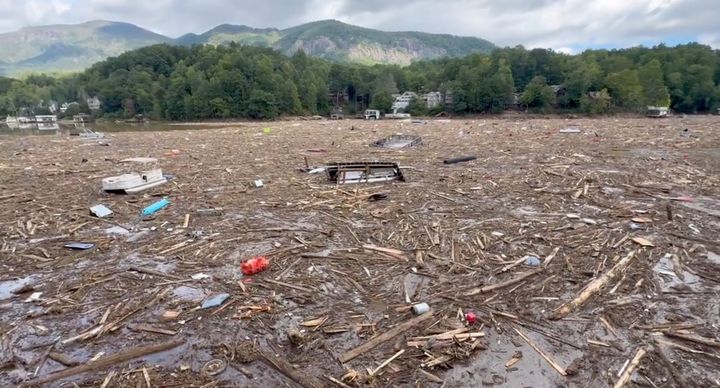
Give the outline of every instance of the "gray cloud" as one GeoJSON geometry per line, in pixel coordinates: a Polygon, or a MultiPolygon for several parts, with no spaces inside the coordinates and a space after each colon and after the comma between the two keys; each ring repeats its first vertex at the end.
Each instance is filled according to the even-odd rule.
{"type": "Polygon", "coordinates": [[[412,30],[482,37],[503,46],[522,44],[528,47],[543,47],[576,51],[588,47],[625,47],[639,44],[678,43],[695,40],[720,48],[720,31],[717,26],[720,19],[720,1],[714,0],[437,0],[411,0],[403,2],[391,2],[384,0],[158,0],[37,0],[0,0],[0,9],[6,10],[0,20],[0,31],[5,32],[31,25],[80,22],[96,19],[126,21],[171,36],[178,36],[187,32],[202,32],[222,23],[243,24],[255,27],[274,27],[283,28],[315,20],[333,18],[367,27],[393,31],[412,30]]]}

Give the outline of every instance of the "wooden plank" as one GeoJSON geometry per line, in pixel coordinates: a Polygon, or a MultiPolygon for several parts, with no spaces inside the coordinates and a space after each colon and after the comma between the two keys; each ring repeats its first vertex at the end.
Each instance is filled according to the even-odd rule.
{"type": "Polygon", "coordinates": [[[616,383],[613,388],[621,388],[625,386],[629,382],[633,372],[637,367],[640,363],[646,352],[645,348],[639,348],[633,359],[628,366],[624,371],[616,383]]]}
{"type": "Polygon", "coordinates": [[[543,269],[539,269],[523,273],[516,277],[503,282],[473,289],[465,293],[464,296],[473,296],[478,294],[490,292],[499,289],[511,286],[520,282],[539,273],[543,271],[543,269]]]}
{"type": "Polygon", "coordinates": [[[344,363],[351,360],[368,351],[389,340],[417,325],[433,317],[433,309],[421,315],[404,322],[381,334],[373,338],[361,345],[345,353],[341,356],[340,361],[344,363]]]}
{"type": "Polygon", "coordinates": [[[137,358],[164,351],[177,347],[185,343],[185,339],[179,339],[168,342],[138,347],[103,357],[97,360],[81,365],[61,370],[42,377],[31,380],[23,384],[23,386],[34,386],[46,384],[61,379],[83,373],[101,369],[137,358]]]}
{"type": "Polygon", "coordinates": [[[576,298],[560,306],[550,318],[555,320],[563,318],[571,312],[582,305],[592,296],[597,293],[613,278],[617,275],[617,273],[622,271],[629,265],[631,260],[635,256],[635,252],[633,250],[608,271],[599,277],[587,284],[576,298]]]}

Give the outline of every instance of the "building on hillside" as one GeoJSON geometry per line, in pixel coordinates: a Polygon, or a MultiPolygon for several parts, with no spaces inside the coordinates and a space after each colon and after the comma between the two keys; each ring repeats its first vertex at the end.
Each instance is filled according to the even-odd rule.
{"type": "Polygon", "coordinates": [[[94,97],[88,97],[86,100],[88,107],[91,111],[100,110],[101,106],[101,102],[97,96],[92,96],[94,97]]]}
{"type": "Polygon", "coordinates": [[[417,99],[417,93],[407,91],[402,94],[396,96],[392,106],[393,111],[407,109],[410,103],[413,99],[417,99]]]}
{"type": "Polygon", "coordinates": [[[346,105],[349,101],[349,94],[344,89],[340,91],[328,91],[328,98],[330,101],[332,106],[334,107],[346,105]]]}
{"type": "Polygon", "coordinates": [[[558,103],[564,99],[567,94],[567,88],[563,85],[550,85],[550,86],[554,93],[556,98],[556,102],[558,102],[558,103]]]}
{"type": "Polygon", "coordinates": [[[55,114],[58,112],[59,108],[57,101],[51,100],[49,100],[47,104],[47,107],[49,111],[53,114],[55,114]]]}
{"type": "Polygon", "coordinates": [[[436,92],[431,92],[424,94],[423,99],[426,103],[426,105],[428,109],[432,109],[437,107],[440,106],[443,101],[442,95],[440,92],[434,91],[436,92]]]}
{"type": "Polygon", "coordinates": [[[65,113],[71,105],[79,105],[79,103],[75,102],[65,102],[60,106],[59,110],[61,113],[65,113]]]}

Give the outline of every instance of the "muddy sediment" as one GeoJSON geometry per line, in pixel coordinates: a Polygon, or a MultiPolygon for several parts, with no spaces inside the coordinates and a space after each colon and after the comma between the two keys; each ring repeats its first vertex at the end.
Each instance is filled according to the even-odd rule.
{"type": "Polygon", "coordinates": [[[625,371],[636,387],[713,386],[720,384],[720,298],[720,117],[680,117],[661,120],[641,118],[433,120],[423,123],[391,121],[291,121],[237,124],[212,129],[116,133],[99,142],[59,136],[0,136],[0,386],[32,383],[68,368],[85,367],[77,373],[44,383],[50,387],[72,382],[82,386],[341,386],[564,386],[605,387],[615,385],[625,371]],[[336,185],[307,170],[330,162],[393,161],[402,167],[405,182],[336,185]],[[101,178],[144,169],[147,165],[119,161],[136,157],[153,157],[170,181],[134,196],[103,193],[101,178]],[[399,149],[371,147],[374,142],[395,134],[422,136],[422,145],[399,149]],[[177,346],[114,363],[106,359],[127,351],[169,342],[177,346]],[[269,269],[250,276],[241,273],[242,261],[265,255],[271,262],[269,269]],[[172,204],[149,217],[141,217],[141,209],[166,196],[172,204]],[[230,295],[220,306],[200,309],[203,300],[225,293],[230,295]],[[91,215],[88,209],[101,203],[114,212],[104,219],[91,215]],[[426,320],[413,314],[412,306],[424,302],[431,307],[426,320]],[[70,250],[63,246],[71,242],[93,243],[92,250],[70,250]],[[443,160],[471,154],[477,160],[444,165],[443,160]],[[580,295],[601,279],[607,280],[583,300],[580,295]],[[567,127],[580,128],[581,133],[560,133],[567,127]],[[469,311],[477,317],[473,325],[464,318],[469,311]],[[66,367],[58,359],[79,364],[66,367]],[[639,364],[629,362],[640,352],[639,364]]]}

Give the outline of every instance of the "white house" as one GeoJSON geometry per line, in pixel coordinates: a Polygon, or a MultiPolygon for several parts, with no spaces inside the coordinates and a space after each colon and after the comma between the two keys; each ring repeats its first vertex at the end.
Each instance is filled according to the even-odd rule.
{"type": "Polygon", "coordinates": [[[80,105],[76,102],[65,102],[60,106],[59,110],[61,113],[65,113],[71,105],[80,105]]]}
{"type": "Polygon", "coordinates": [[[48,103],[47,107],[50,112],[54,114],[56,114],[58,111],[59,107],[57,102],[53,100],[49,100],[48,103]]]}
{"type": "Polygon", "coordinates": [[[101,102],[96,95],[92,97],[88,97],[86,100],[88,106],[90,110],[99,110],[101,107],[101,102]]]}
{"type": "Polygon", "coordinates": [[[407,108],[412,100],[417,98],[417,93],[407,91],[402,94],[396,97],[392,105],[392,110],[403,110],[407,108]]]}
{"type": "Polygon", "coordinates": [[[431,109],[436,107],[440,105],[443,101],[442,95],[441,93],[436,91],[437,92],[430,92],[425,94],[423,98],[426,102],[427,109],[431,109]]]}

